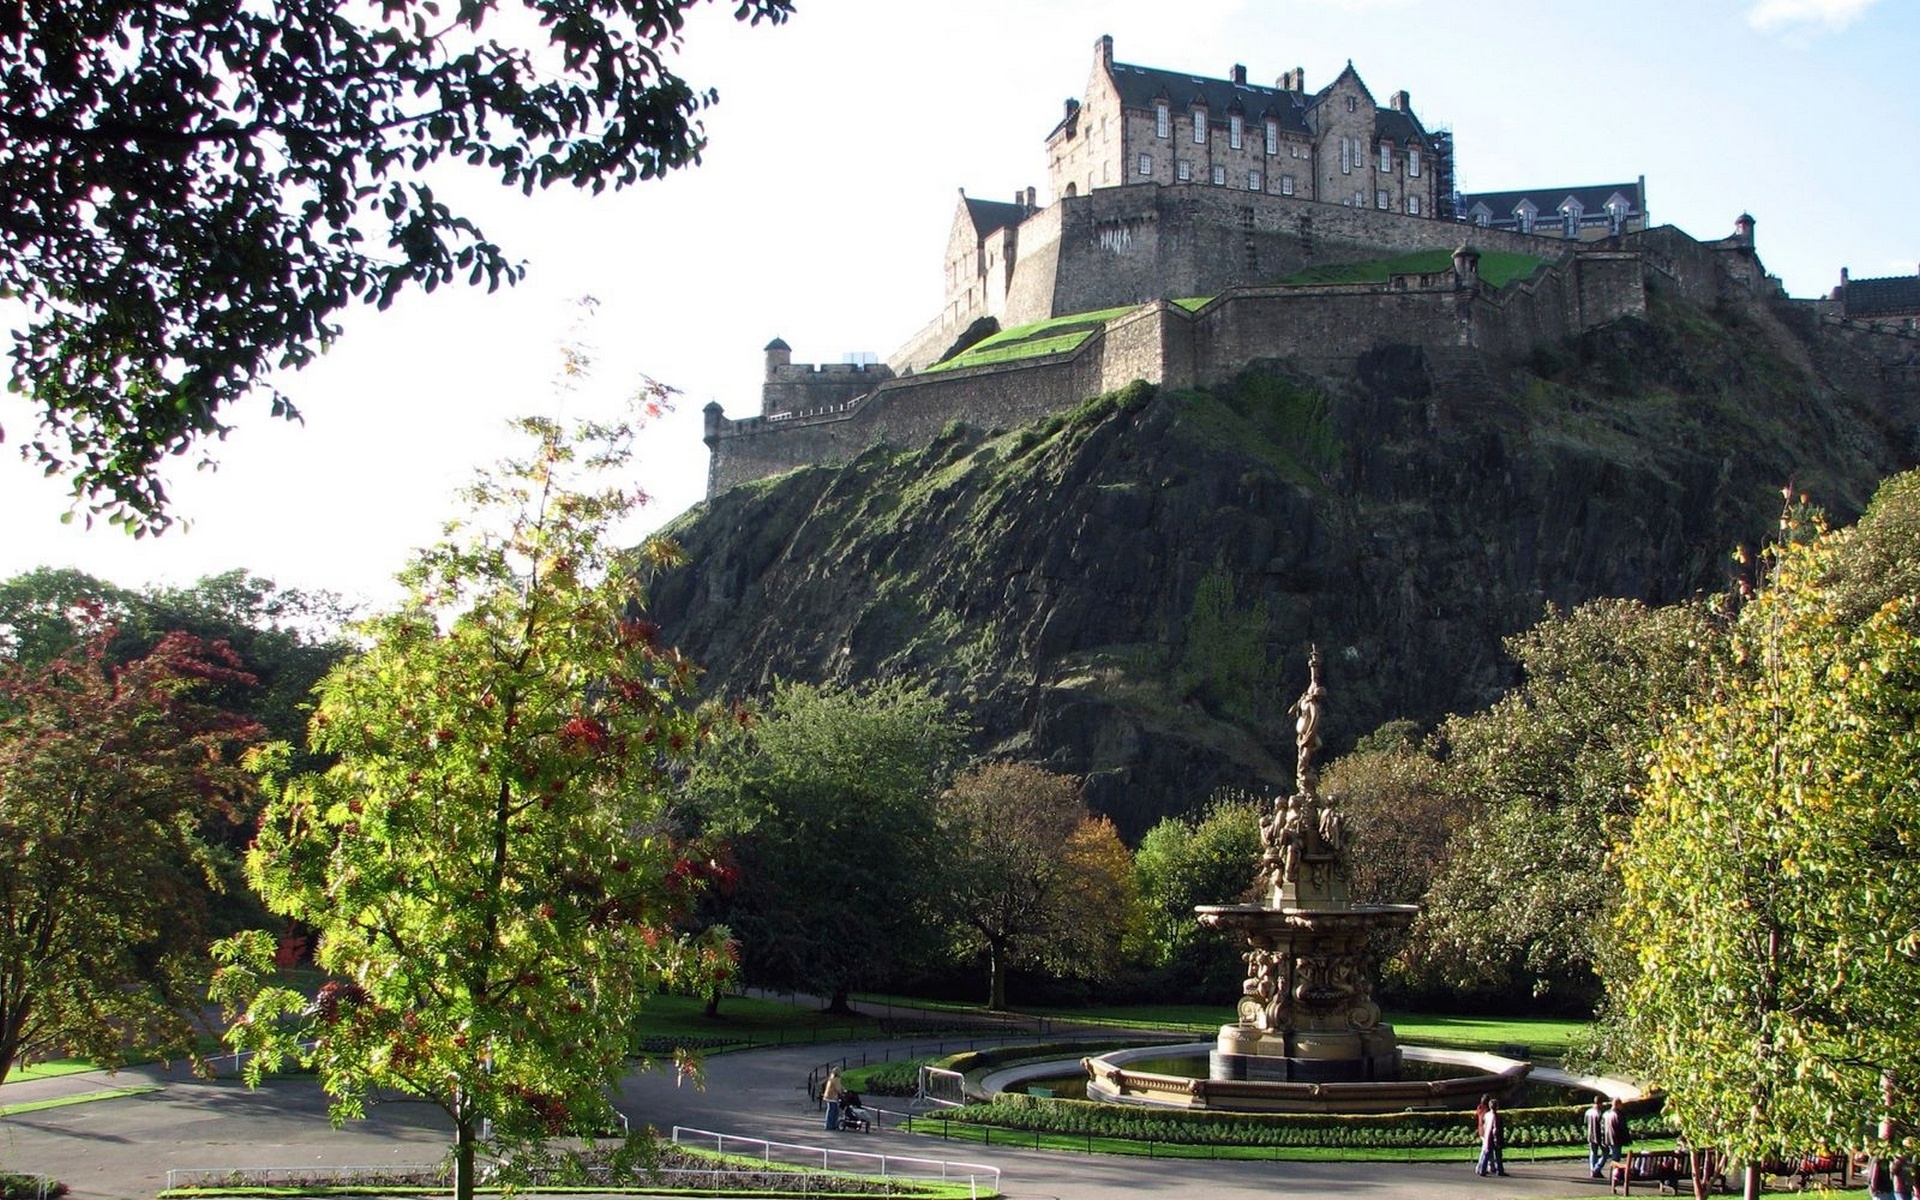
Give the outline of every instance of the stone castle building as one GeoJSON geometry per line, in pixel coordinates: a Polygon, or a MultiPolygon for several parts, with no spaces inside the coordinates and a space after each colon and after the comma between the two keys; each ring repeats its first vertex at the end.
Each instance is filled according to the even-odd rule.
{"type": "MultiPolygon", "coordinates": [[[[1452,185],[1452,135],[1425,129],[1402,90],[1381,107],[1350,64],[1325,88],[1310,94],[1297,67],[1271,87],[1247,83],[1244,66],[1217,80],[1114,62],[1112,38],[1100,38],[1084,98],[1070,101],[1046,140],[1053,201],[1042,207],[1029,187],[1007,202],[961,196],[944,250],[945,302],[940,312],[884,363],[797,365],[781,339],[767,345],[760,415],[730,420],[716,402],[705,409],[711,493],[808,464],[847,462],[871,445],[923,446],[955,420],[1008,429],[1141,379],[1170,388],[1226,383],[1254,358],[1289,358],[1313,370],[1340,371],[1380,343],[1418,345],[1441,372],[1485,354],[1513,356],[1648,307],[1649,293],[1666,288],[1702,304],[1764,302],[1780,294],[1754,252],[1753,219],[1743,214],[1730,237],[1705,243],[1646,221],[1644,183],[1457,196],[1452,185]],[[1071,314],[1092,314],[1093,333],[1065,349],[992,365],[931,368],[991,332],[1071,314]],[[1451,269],[1393,275],[1382,283],[1282,285],[1303,270],[1450,250],[1451,269]],[[1541,260],[1531,276],[1494,288],[1478,275],[1480,252],[1498,250],[1541,260]]],[[[1898,373],[1915,370],[1914,331],[1875,323],[1866,336],[1898,332],[1901,340],[1868,348],[1898,373]]],[[[1846,319],[1840,294],[1815,314],[1832,324],[1846,319]]],[[[1853,282],[1856,304],[1881,293],[1853,282]]]]}

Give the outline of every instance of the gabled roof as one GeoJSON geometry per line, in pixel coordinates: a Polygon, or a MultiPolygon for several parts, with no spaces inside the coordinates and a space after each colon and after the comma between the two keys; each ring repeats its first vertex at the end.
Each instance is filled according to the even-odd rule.
{"type": "Polygon", "coordinates": [[[1863,279],[1849,279],[1843,294],[1845,312],[1851,316],[1920,315],[1920,275],[1863,279]]]}
{"type": "Polygon", "coordinates": [[[1585,213],[1602,213],[1607,211],[1607,205],[1617,197],[1628,202],[1628,213],[1644,213],[1645,205],[1639,182],[1617,184],[1466,194],[1461,197],[1461,211],[1469,213],[1481,205],[1494,217],[1510,215],[1519,209],[1523,202],[1530,202],[1538,213],[1563,212],[1569,201],[1577,201],[1579,208],[1585,213]]]}
{"type": "Polygon", "coordinates": [[[1022,222],[1032,213],[1025,205],[1008,202],[982,200],[964,196],[963,203],[977,235],[983,238],[994,231],[1022,222]]]}
{"type": "Polygon", "coordinates": [[[1388,107],[1376,109],[1375,138],[1403,143],[1415,142],[1424,146],[1429,140],[1423,127],[1411,112],[1388,107]]]}
{"type": "Polygon", "coordinates": [[[1276,118],[1283,130],[1299,134],[1308,133],[1304,115],[1304,97],[1277,88],[1195,76],[1183,73],[1115,62],[1110,71],[1124,108],[1150,109],[1157,100],[1166,100],[1178,111],[1197,104],[1206,106],[1211,121],[1216,116],[1223,118],[1237,106],[1250,122],[1276,118]]]}

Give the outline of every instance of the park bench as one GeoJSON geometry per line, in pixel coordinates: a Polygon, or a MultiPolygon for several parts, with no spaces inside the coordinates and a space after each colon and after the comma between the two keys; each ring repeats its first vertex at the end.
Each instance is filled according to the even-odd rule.
{"type": "Polygon", "coordinates": [[[1851,1174],[1851,1163],[1848,1155],[1840,1153],[1806,1155],[1797,1161],[1768,1162],[1762,1166],[1763,1175],[1791,1181],[1794,1190],[1805,1191],[1815,1186],[1825,1189],[1848,1186],[1851,1174]]]}
{"type": "Polygon", "coordinates": [[[1609,1189],[1615,1194],[1630,1195],[1633,1183],[1655,1183],[1661,1194],[1678,1194],[1682,1182],[1691,1182],[1691,1166],[1687,1152],[1673,1150],[1630,1152],[1624,1159],[1608,1164],[1609,1189]]]}

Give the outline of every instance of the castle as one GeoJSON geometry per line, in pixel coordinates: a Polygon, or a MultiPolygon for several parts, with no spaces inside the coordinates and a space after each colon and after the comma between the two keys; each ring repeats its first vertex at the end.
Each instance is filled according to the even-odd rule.
{"type": "MultiPolygon", "coordinates": [[[[1053,202],[1041,208],[1031,187],[1007,203],[961,196],[944,251],[945,302],[940,313],[883,363],[795,365],[783,340],[768,344],[760,416],[729,420],[716,402],[705,409],[710,493],[809,464],[846,462],[870,445],[923,446],[955,419],[994,429],[1021,425],[1138,379],[1171,388],[1225,383],[1255,358],[1291,358],[1312,369],[1336,371],[1382,342],[1420,345],[1436,363],[1483,353],[1513,356],[1648,307],[1649,289],[1668,287],[1702,304],[1776,297],[1780,289],[1755,256],[1752,218],[1742,215],[1730,237],[1703,244],[1669,227],[1647,227],[1644,183],[1461,196],[1453,192],[1452,135],[1425,129],[1403,90],[1380,107],[1351,64],[1327,87],[1309,95],[1298,67],[1271,88],[1248,83],[1244,66],[1217,80],[1114,62],[1112,38],[1100,37],[1084,99],[1070,100],[1046,140],[1053,202]],[[1079,313],[1106,313],[1089,336],[1045,353],[971,367],[948,362],[992,332],[1079,313]],[[1451,249],[1451,266],[1362,283],[1278,284],[1309,269],[1451,249]],[[1494,287],[1479,275],[1481,254],[1495,250],[1540,263],[1528,276],[1494,287]]],[[[1896,345],[1887,353],[1912,370],[1913,347],[1896,345]]]]}

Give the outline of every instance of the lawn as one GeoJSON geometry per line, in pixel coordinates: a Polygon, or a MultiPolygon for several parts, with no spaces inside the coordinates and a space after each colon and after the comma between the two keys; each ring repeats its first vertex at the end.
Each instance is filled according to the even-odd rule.
{"type": "Polygon", "coordinates": [[[646,1001],[635,1024],[635,1035],[651,1049],[680,1045],[707,1050],[741,1048],[745,1046],[857,1039],[876,1036],[876,1022],[869,1017],[829,1014],[812,1005],[734,996],[723,997],[716,1017],[705,1016],[703,999],[666,994],[646,1001]]]}
{"type": "MultiPolygon", "coordinates": [[[[1312,267],[1278,281],[1277,286],[1301,286],[1321,284],[1386,283],[1392,274],[1430,274],[1452,269],[1452,252],[1447,250],[1430,250],[1384,259],[1312,267]]],[[[1534,256],[1502,251],[1481,251],[1479,274],[1483,281],[1495,287],[1503,287],[1514,280],[1526,277],[1544,260],[1534,256]]]]}

